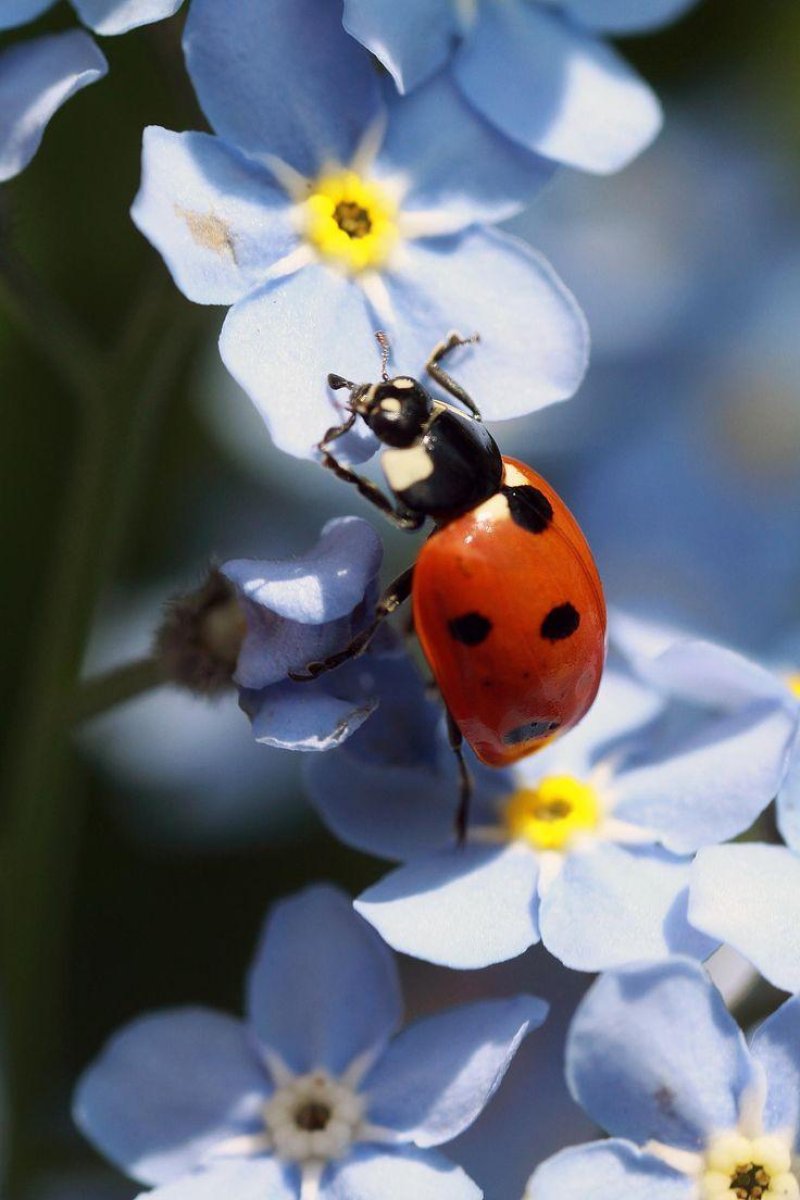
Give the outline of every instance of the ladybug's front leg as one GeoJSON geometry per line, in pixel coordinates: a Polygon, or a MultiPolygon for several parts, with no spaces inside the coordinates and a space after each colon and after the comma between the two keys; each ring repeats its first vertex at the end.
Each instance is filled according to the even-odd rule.
{"type": "Polygon", "coordinates": [[[413,531],[419,528],[425,520],[425,516],[401,507],[395,508],[391,501],[374,482],[356,473],[338,461],[329,451],[327,444],[351,428],[356,414],[344,424],[328,431],[318,446],[320,452],[322,465],[333,472],[338,478],[355,486],[360,494],[383,513],[385,517],[400,528],[413,531]]]}
{"type": "Polygon", "coordinates": [[[297,682],[307,682],[357,657],[365,652],[384,620],[396,611],[398,607],[408,599],[411,593],[414,569],[413,565],[395,579],[382,595],[377,605],[371,622],[342,650],[323,660],[309,663],[304,672],[289,672],[290,678],[297,682]]]}

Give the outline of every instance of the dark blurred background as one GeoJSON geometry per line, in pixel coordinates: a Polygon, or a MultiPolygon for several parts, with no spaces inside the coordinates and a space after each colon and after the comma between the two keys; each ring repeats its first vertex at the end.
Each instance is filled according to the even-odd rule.
{"type": "MultiPolygon", "coordinates": [[[[800,10],[785,0],[704,0],[678,25],[622,47],[663,98],[667,133],[637,164],[611,181],[564,174],[515,227],[548,254],[586,308],[595,336],[595,360],[579,398],[499,433],[553,480],[588,530],[614,603],[733,641],[772,660],[790,654],[800,622],[800,336],[800,73],[800,10]]],[[[25,1197],[134,1196],[137,1188],[117,1178],[72,1131],[66,1112],[71,1082],[113,1028],[144,1009],[190,1001],[238,1011],[243,973],[269,900],[321,875],[356,891],[382,873],[383,865],[340,846],[318,823],[303,797],[296,758],[254,746],[233,701],[215,707],[163,690],[93,722],[78,735],[70,763],[38,802],[59,812],[38,895],[55,897],[51,945],[17,948],[35,958],[43,998],[25,1121],[25,1197]]],[[[104,348],[132,336],[132,375],[166,352],[167,361],[140,445],[121,437],[119,471],[129,473],[111,586],[104,589],[89,656],[95,668],[144,652],[164,597],[198,579],[209,558],[282,555],[308,546],[329,514],[362,510],[314,465],[281,459],[217,361],[215,341],[223,310],[197,310],[174,289],[159,258],[134,228],[127,213],[137,188],[142,127],[204,128],[180,64],[180,18],[102,43],[111,67],[109,77],[72,100],[54,120],[35,163],[0,192],[0,261],[24,260],[104,348]]],[[[41,328],[21,329],[0,301],[0,357],[4,669],[0,676],[6,763],[13,757],[44,604],[53,599],[52,555],[80,415],[38,340],[53,315],[42,302],[41,328]]],[[[416,1006],[492,985],[417,966],[411,973],[416,1006]]],[[[506,1135],[524,1158],[525,1143],[489,1111],[494,1148],[482,1170],[489,1200],[508,1196],[496,1170],[506,1135]]],[[[501,986],[532,986],[538,962],[502,971],[501,986]]],[[[6,889],[5,921],[25,926],[25,895],[6,889]]],[[[392,538],[389,569],[412,554],[412,543],[392,538]]],[[[40,26],[56,30],[74,21],[62,4],[40,26]]],[[[531,1135],[529,1162],[559,1143],[551,1128],[541,1147],[531,1135]]],[[[465,1148],[465,1161],[481,1176],[476,1151],[465,1148]]],[[[113,415],[119,392],[111,385],[105,399],[113,415]]],[[[575,1135],[565,1107],[564,1141],[575,1135]]]]}

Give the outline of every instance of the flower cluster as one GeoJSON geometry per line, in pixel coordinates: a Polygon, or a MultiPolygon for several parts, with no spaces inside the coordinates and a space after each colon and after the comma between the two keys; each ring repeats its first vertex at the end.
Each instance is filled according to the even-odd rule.
{"type": "MultiPolygon", "coordinates": [[[[655,94],[610,44],[609,37],[655,29],[691,7],[687,0],[188,0],[181,35],[187,73],[207,126],[192,130],[144,129],[141,182],[130,215],[189,301],[224,308],[218,355],[267,428],[275,447],[297,459],[298,494],[320,464],[406,529],[434,520],[433,538],[382,593],[383,542],[368,521],[327,511],[314,546],[287,557],[225,557],[167,607],[148,659],[111,680],[117,700],[138,671],[208,701],[228,695],[249,718],[253,742],[301,762],[306,793],[326,828],[349,847],[392,863],[384,877],[365,875],[359,896],[317,883],[272,905],[247,980],[244,1020],[203,1007],[156,1011],[123,1027],[82,1074],[75,1094],[75,1123],[106,1158],[161,1200],[479,1200],[484,1193],[461,1136],[519,1105],[546,1104],[552,1082],[522,1042],[547,1019],[553,1059],[566,1029],[566,1081],[573,1099],[610,1137],[567,1149],[568,1132],[526,1164],[527,1199],[800,1200],[800,1032],[797,994],[766,1018],[748,1045],[703,964],[723,945],[737,949],[770,984],[800,993],[800,678],[796,666],[774,671],[722,646],[614,615],[610,659],[588,715],[604,660],[605,599],[577,521],[538,474],[502,453],[485,423],[524,417],[575,394],[588,364],[588,330],[578,302],[542,255],[501,226],[513,217],[526,229],[534,199],[562,165],[604,175],[627,165],[656,136],[662,116],[655,94]],[[408,957],[410,990],[424,974],[468,997],[474,976],[505,980],[494,994],[422,1014],[404,1026],[396,951],[408,957]],[[466,697],[510,695],[498,724],[496,765],[443,685],[453,677],[466,697]],[[423,628],[422,561],[453,537],[450,564],[434,588],[443,655],[423,628]],[[522,983],[535,946],[544,973],[565,980],[565,1011],[554,1013],[522,983]],[[422,657],[383,620],[411,598],[422,657]],[[510,595],[504,564],[532,550],[529,594],[510,595]],[[487,585],[461,609],[445,610],[486,572],[487,585]],[[576,647],[590,624],[596,636],[594,660],[576,647]],[[478,569],[470,556],[485,535],[491,545],[478,569]],[[379,449],[388,495],[368,462],[379,449]],[[503,636],[518,608],[522,637],[503,636]]],[[[108,69],[89,32],[47,32],[0,49],[0,181],[14,177],[34,156],[48,121],[67,98],[108,69]]],[[[72,0],[78,19],[96,35],[118,34],[177,15],[182,0],[72,0]]],[[[54,7],[52,0],[5,0],[0,31],[20,29],[54,7]]]]}

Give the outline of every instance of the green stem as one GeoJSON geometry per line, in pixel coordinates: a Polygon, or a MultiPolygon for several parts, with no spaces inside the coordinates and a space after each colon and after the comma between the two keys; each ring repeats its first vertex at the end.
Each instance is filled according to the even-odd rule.
{"type": "Polygon", "coordinates": [[[98,405],[98,382],[107,367],[105,356],[91,341],[69,311],[44,286],[25,262],[4,246],[0,254],[0,304],[12,321],[58,373],[66,385],[84,407],[98,405]]]}
{"type": "Polygon", "coordinates": [[[24,1180],[37,1168],[36,1114],[58,1065],[71,875],[81,814],[75,790],[66,804],[69,732],[80,665],[98,596],[118,557],[128,519],[156,423],[154,418],[187,345],[185,336],[171,328],[161,303],[150,304],[135,338],[127,337],[105,370],[98,360],[64,371],[81,390],[83,420],[66,489],[54,551],[48,563],[43,611],[35,627],[35,641],[11,746],[15,747],[6,814],[1,924],[4,997],[9,1029],[10,1133],[7,1193],[20,1194],[24,1180]]]}
{"type": "Polygon", "coordinates": [[[156,657],[146,657],[129,662],[89,679],[77,690],[73,701],[71,715],[74,722],[79,723],[140,695],[164,683],[166,678],[161,662],[156,657]]]}

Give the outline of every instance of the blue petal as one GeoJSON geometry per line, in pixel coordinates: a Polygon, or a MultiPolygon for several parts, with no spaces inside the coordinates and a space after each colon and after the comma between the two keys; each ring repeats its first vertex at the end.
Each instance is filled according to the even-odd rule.
{"type": "Polygon", "coordinates": [[[157,1184],[175,1180],[208,1158],[222,1141],[257,1129],[260,1107],[272,1088],[252,1049],[242,1022],[209,1010],[179,1009],[146,1016],[122,1029],[109,1043],[78,1083],[74,1105],[75,1120],[86,1136],[115,1164],[142,1183],[157,1184]]]}
{"type": "Polygon", "coordinates": [[[60,107],[76,92],[105,75],[108,68],[105,58],[90,37],[80,30],[71,30],[64,33],[41,37],[13,45],[0,52],[0,182],[10,179],[25,168],[38,150],[47,124],[60,107]]]}
{"type": "Polygon", "coordinates": [[[369,1120],[393,1131],[425,1148],[450,1141],[474,1122],[500,1084],[523,1038],[545,1020],[548,1007],[544,1001],[524,995],[469,1004],[422,1019],[407,1027],[394,1040],[364,1082],[364,1090],[370,1097],[369,1120]]]}
{"type": "Polygon", "coordinates": [[[559,876],[552,883],[542,900],[540,918],[542,941],[549,951],[571,968],[588,971],[600,970],[637,960],[662,958],[674,953],[682,953],[705,958],[717,944],[690,927],[686,917],[690,862],[654,847],[629,849],[606,843],[591,851],[569,855],[559,876]]]}
{"type": "Polygon", "coordinates": [[[269,266],[292,250],[298,239],[290,218],[290,206],[284,194],[276,189],[267,172],[215,137],[201,133],[176,133],[154,126],[144,131],[141,186],[130,213],[136,225],[161,253],[178,287],[196,303],[231,304],[262,284],[269,266]]]}
{"type": "Polygon", "coordinates": [[[611,669],[606,669],[597,696],[588,714],[576,727],[541,751],[514,766],[515,779],[533,784],[547,775],[568,774],[583,777],[607,754],[616,755],[621,738],[634,733],[654,718],[663,707],[663,701],[656,692],[611,669]]]}
{"type": "Polygon", "coordinates": [[[379,571],[382,559],[382,543],[372,526],[360,517],[348,516],[331,519],[323,528],[319,540],[311,551],[287,560],[230,560],[220,568],[241,594],[256,605],[287,619],[305,624],[321,624],[349,615],[363,601],[365,593],[379,571]]]}
{"type": "Polygon", "coordinates": [[[396,0],[344,0],[344,28],[375,55],[391,75],[400,92],[408,92],[433,75],[450,57],[459,26],[454,0],[405,0],[399,5],[396,0]]]}
{"type": "Polygon", "coordinates": [[[97,33],[103,35],[117,35],[171,16],[180,8],[183,0],[71,0],[83,23],[88,25],[97,33]]]}
{"type": "MultiPolygon", "coordinates": [[[[452,845],[458,794],[456,778],[427,768],[407,766],[387,766],[364,760],[350,752],[355,738],[346,746],[322,758],[314,756],[308,762],[305,777],[311,800],[324,821],[337,838],[356,848],[386,859],[400,861],[452,845]]],[[[356,738],[368,735],[381,716],[381,705],[356,738]]]]}
{"type": "Polygon", "coordinates": [[[702,721],[694,737],[681,739],[663,759],[623,773],[614,781],[615,816],[656,830],[661,841],[676,852],[687,853],[705,844],[723,841],[744,831],[775,796],[783,778],[789,741],[793,734],[793,719],[785,709],[764,703],[712,721],[702,721]]]}
{"type": "Polygon", "coordinates": [[[800,735],[793,744],[786,772],[777,797],[777,822],[780,833],[791,849],[800,854],[800,735]]]}
{"type": "MultiPolygon", "coordinates": [[[[304,671],[307,664],[323,659],[347,646],[357,630],[357,623],[350,617],[345,617],[319,625],[304,624],[276,616],[258,605],[245,601],[243,605],[247,624],[247,630],[238,657],[234,680],[241,688],[257,691],[287,680],[290,671],[304,671]]],[[[330,694],[329,679],[321,679],[319,687],[305,694],[310,697],[316,694],[330,694]]],[[[251,712],[253,705],[248,703],[247,710],[251,712]]]]}
{"type": "Polygon", "coordinates": [[[647,627],[641,635],[637,635],[637,624],[626,619],[623,650],[640,676],[677,698],[730,711],[758,702],[783,703],[796,712],[799,706],[791,703],[791,696],[785,685],[773,674],[747,658],[723,646],[697,639],[682,639],[654,654],[651,650],[647,627]]]}
{"type": "Polygon", "coordinates": [[[349,162],[364,131],[382,110],[377,76],[368,53],[342,29],[340,6],[327,0],[213,0],[194,0],[189,10],[184,39],[187,64],[203,110],[215,131],[246,152],[273,153],[306,175],[315,176],[327,161],[349,162]]]}
{"type": "Polygon", "coordinates": [[[200,1172],[185,1176],[173,1183],[141,1194],[136,1200],[236,1200],[297,1200],[299,1185],[296,1168],[272,1159],[220,1163],[200,1172]]]}
{"type": "Polygon", "coordinates": [[[795,1153],[798,1148],[798,1134],[800,1130],[800,997],[794,995],[764,1021],[756,1031],[751,1041],[751,1051],[755,1060],[763,1067],[766,1075],[767,1091],[764,1114],[764,1125],[767,1132],[788,1128],[795,1133],[795,1153]]]}
{"type": "Polygon", "coordinates": [[[401,1018],[401,1000],[396,967],[392,955],[370,927],[354,911],[347,895],[330,885],[314,885],[274,906],[267,920],[248,980],[248,1004],[251,1022],[262,1043],[299,1074],[321,1066],[335,1074],[343,1072],[360,1054],[380,1049],[396,1029],[401,1018]]]}
{"type": "Polygon", "coordinates": [[[468,845],[428,855],[395,870],[361,894],[354,906],[393,948],[418,958],[456,968],[481,967],[515,957],[539,940],[536,891],[538,874],[536,855],[521,846],[492,847],[468,845]]]}
{"type": "Polygon", "coordinates": [[[322,1194],[325,1200],[386,1200],[397,1197],[411,1197],[415,1200],[481,1200],[482,1193],[462,1169],[435,1151],[406,1147],[385,1151],[366,1146],[357,1146],[347,1159],[333,1165],[324,1181],[322,1194]]]}
{"type": "Polygon", "coordinates": [[[653,1155],[641,1152],[635,1147],[619,1139],[610,1139],[563,1150],[542,1164],[533,1174],[526,1189],[525,1200],[574,1200],[645,1200],[691,1200],[696,1191],[696,1184],[689,1176],[678,1173],[653,1155]]]}
{"type": "Polygon", "coordinates": [[[565,10],[578,21],[589,29],[619,34],[650,30],[674,20],[686,12],[697,0],[562,0],[565,10]]]}
{"type": "Polygon", "coordinates": [[[652,1139],[693,1151],[702,1147],[711,1131],[736,1127],[741,1096],[752,1081],[752,1066],[743,1036],[701,967],[682,959],[655,965],[633,966],[607,973],[595,983],[579,1007],[570,1030],[566,1052],[568,1081],[573,1094],[593,1118],[611,1133],[643,1144],[652,1139]]]}
{"type": "Polygon", "coordinates": [[[705,848],[699,852],[692,870],[689,912],[692,924],[718,939],[727,942],[750,960],[762,975],[778,988],[793,992],[800,990],[800,859],[786,847],[748,843],[705,848]]]}
{"type": "Polygon", "coordinates": [[[419,371],[434,344],[454,328],[466,335],[479,332],[481,343],[462,349],[448,360],[448,368],[473,396],[487,420],[499,420],[527,414],[572,394],[581,382],[588,358],[588,334],[580,308],[547,262],[521,241],[485,228],[454,238],[425,240],[406,246],[401,265],[388,271],[385,280],[396,313],[389,324],[395,362],[402,371],[419,371]]]}
{"type": "Polygon", "coordinates": [[[516,213],[553,176],[553,165],[509,140],[468,104],[449,73],[442,73],[409,98],[394,97],[389,104],[389,121],[385,139],[375,164],[376,176],[402,177],[409,185],[402,202],[403,217],[420,210],[442,216],[448,231],[482,221],[499,221],[516,213]]]}
{"type": "Polygon", "coordinates": [[[508,136],[540,154],[575,167],[599,173],[609,173],[621,169],[653,140],[661,126],[661,111],[654,93],[612,49],[528,0],[511,0],[503,4],[480,5],[476,23],[454,61],[454,72],[468,99],[508,136]]]}
{"type": "MultiPolygon", "coordinates": [[[[375,325],[358,284],[322,266],[312,265],[241,300],[229,312],[220,337],[220,351],[226,367],[249,396],[264,419],[278,448],[306,459],[317,456],[317,445],[329,427],[342,421],[343,410],[337,408],[327,387],[327,373],[334,372],[356,381],[368,380],[376,376],[375,325]]],[[[352,430],[362,441],[364,458],[374,452],[377,442],[362,421],[352,430]]]]}
{"type": "Polygon", "coordinates": [[[5,0],[0,15],[0,30],[4,30],[17,27],[33,20],[55,4],[56,0],[5,0]]]}
{"type": "Polygon", "coordinates": [[[355,732],[377,707],[377,697],[366,694],[354,679],[354,665],[347,665],[317,680],[303,683],[290,682],[274,684],[257,691],[243,689],[240,693],[240,705],[250,718],[255,739],[265,745],[298,751],[323,752],[338,746],[355,732]]]}

